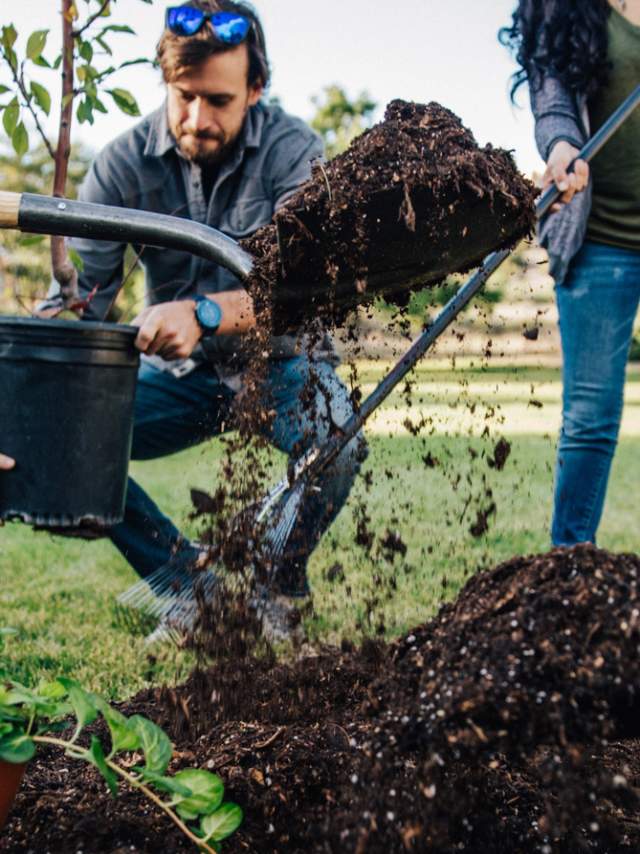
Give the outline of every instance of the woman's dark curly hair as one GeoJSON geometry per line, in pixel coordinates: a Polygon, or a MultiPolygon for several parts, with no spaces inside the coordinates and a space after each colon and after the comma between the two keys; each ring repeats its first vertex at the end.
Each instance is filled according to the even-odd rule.
{"type": "Polygon", "coordinates": [[[610,67],[607,57],[607,21],[611,8],[606,0],[520,0],[513,15],[511,27],[502,28],[499,33],[500,42],[510,49],[520,67],[512,77],[511,97],[513,101],[518,88],[526,81],[534,88],[539,86],[543,77],[550,74],[559,79],[572,91],[590,96],[606,83],[610,67]]]}

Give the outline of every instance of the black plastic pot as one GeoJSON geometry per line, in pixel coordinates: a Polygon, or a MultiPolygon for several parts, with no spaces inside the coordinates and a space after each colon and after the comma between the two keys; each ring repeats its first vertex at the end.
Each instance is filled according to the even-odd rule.
{"type": "Polygon", "coordinates": [[[108,527],[122,520],[132,433],[134,402],[139,356],[134,344],[137,329],[123,325],[7,317],[0,317],[0,451],[18,461],[14,470],[0,473],[0,519],[18,519],[41,527],[54,528],[108,527]]]}

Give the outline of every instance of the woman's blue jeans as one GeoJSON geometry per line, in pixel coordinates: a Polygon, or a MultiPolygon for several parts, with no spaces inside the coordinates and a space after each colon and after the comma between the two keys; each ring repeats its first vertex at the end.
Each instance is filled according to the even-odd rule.
{"type": "MultiPolygon", "coordinates": [[[[210,364],[202,364],[191,373],[179,379],[145,361],[140,368],[136,398],[132,460],[146,460],[159,458],[198,444],[223,432],[229,422],[234,393],[218,376],[210,364]]],[[[275,417],[266,435],[272,444],[295,459],[311,445],[323,442],[334,428],[343,424],[353,412],[349,394],[330,363],[297,357],[271,361],[265,393],[269,408],[275,409],[275,417]]],[[[363,439],[360,435],[350,442],[305,498],[287,547],[287,562],[276,569],[279,590],[290,595],[303,595],[307,592],[306,565],[311,552],[346,500],[365,452],[363,439]]],[[[140,486],[130,477],[127,494],[124,521],[110,530],[112,541],[138,573],[144,577],[161,567],[178,553],[187,562],[198,554],[140,486]]]]}
{"type": "Polygon", "coordinates": [[[622,411],[626,364],[640,295],[640,252],[586,241],[573,261],[565,281],[556,288],[563,358],[563,413],[557,460],[552,529],[553,545],[569,546],[581,542],[594,543],[603,508],[611,465],[617,442],[622,411]]]}

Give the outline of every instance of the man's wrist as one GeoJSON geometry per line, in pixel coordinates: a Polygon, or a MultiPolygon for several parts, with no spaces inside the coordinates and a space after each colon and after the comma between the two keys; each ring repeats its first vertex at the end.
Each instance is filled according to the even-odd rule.
{"type": "Polygon", "coordinates": [[[219,328],[222,321],[222,310],[219,304],[215,300],[202,295],[197,295],[194,299],[194,314],[202,334],[202,338],[212,337],[217,334],[219,328]]]}

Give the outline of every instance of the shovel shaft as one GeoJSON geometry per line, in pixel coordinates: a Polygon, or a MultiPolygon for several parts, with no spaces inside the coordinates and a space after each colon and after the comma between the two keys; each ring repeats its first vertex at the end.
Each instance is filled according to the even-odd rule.
{"type": "Polygon", "coordinates": [[[252,258],[235,241],[215,229],[193,221],[167,215],[38,195],[1,192],[0,197],[0,228],[15,228],[26,232],[125,242],[183,250],[226,267],[243,281],[247,279],[252,269],[252,258]]]}

